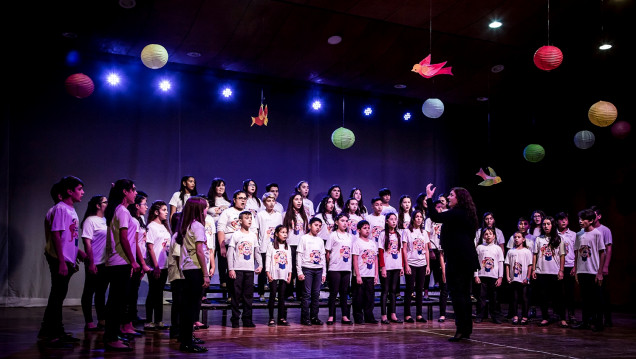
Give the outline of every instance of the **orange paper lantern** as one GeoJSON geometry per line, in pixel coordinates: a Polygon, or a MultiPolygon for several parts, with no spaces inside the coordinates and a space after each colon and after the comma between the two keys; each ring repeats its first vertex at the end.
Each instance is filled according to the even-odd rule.
{"type": "Polygon", "coordinates": [[[591,122],[597,126],[602,127],[606,127],[611,125],[616,120],[617,116],[617,109],[612,103],[604,101],[599,101],[591,106],[588,112],[588,117],[591,122]]]}
{"type": "Polygon", "coordinates": [[[554,46],[542,46],[535,52],[533,60],[536,66],[540,69],[545,71],[549,71],[555,69],[562,63],[563,59],[563,55],[560,49],[554,46]]]}
{"type": "Polygon", "coordinates": [[[73,96],[80,99],[86,98],[92,94],[94,90],[94,84],[90,77],[86,75],[81,73],[77,73],[70,76],[65,80],[65,86],[68,93],[73,96]]]}

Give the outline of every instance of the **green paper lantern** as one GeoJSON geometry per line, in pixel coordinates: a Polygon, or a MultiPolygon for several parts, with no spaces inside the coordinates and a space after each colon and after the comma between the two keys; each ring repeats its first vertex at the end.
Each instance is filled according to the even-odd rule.
{"type": "Polygon", "coordinates": [[[574,137],[574,142],[576,147],[580,149],[588,149],[592,147],[594,145],[595,141],[595,135],[590,131],[583,130],[576,133],[574,137]]]}
{"type": "Polygon", "coordinates": [[[531,144],[527,146],[526,146],[523,152],[523,155],[526,160],[533,163],[539,162],[543,159],[545,155],[545,151],[543,147],[541,145],[535,144],[531,144]]]}
{"type": "Polygon", "coordinates": [[[355,141],[355,137],[354,133],[350,130],[344,127],[340,127],[333,132],[331,138],[332,143],[338,148],[343,149],[348,149],[353,145],[355,141]]]}

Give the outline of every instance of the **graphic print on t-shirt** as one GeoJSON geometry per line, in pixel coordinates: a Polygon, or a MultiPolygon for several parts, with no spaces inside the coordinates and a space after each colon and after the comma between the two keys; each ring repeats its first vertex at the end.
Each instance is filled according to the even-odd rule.
{"type": "Polygon", "coordinates": [[[350,258],[351,248],[348,246],[342,246],[340,250],[340,254],[342,258],[344,263],[348,262],[349,258],[350,258]]]}
{"type": "Polygon", "coordinates": [[[581,245],[579,249],[581,259],[585,262],[589,258],[591,250],[589,245],[581,245]]]}
{"type": "Polygon", "coordinates": [[[229,223],[230,227],[235,231],[237,231],[241,228],[240,227],[239,219],[238,218],[231,220],[229,223]]]}
{"type": "Polygon", "coordinates": [[[352,235],[357,235],[357,225],[358,221],[351,219],[348,222],[348,226],[352,235]]]}
{"type": "Polygon", "coordinates": [[[484,268],[485,272],[489,272],[493,269],[494,265],[494,258],[489,257],[485,257],[482,261],[482,268],[484,268]]]}
{"type": "Polygon", "coordinates": [[[76,247],[78,246],[79,238],[79,231],[78,220],[75,218],[73,218],[71,223],[69,227],[70,234],[71,234],[69,242],[73,242],[76,247]]]}
{"type": "Polygon", "coordinates": [[[274,255],[274,262],[277,263],[279,268],[281,269],[285,269],[285,268],[288,263],[287,255],[285,251],[283,250],[278,250],[274,255]]]}
{"type": "Polygon", "coordinates": [[[268,227],[267,232],[267,236],[270,240],[270,242],[274,243],[274,237],[275,227],[268,227]]]}
{"type": "Polygon", "coordinates": [[[321,252],[318,250],[312,250],[310,253],[310,259],[312,260],[313,264],[320,264],[321,262],[321,252]]]}
{"type": "Polygon", "coordinates": [[[397,259],[399,254],[398,243],[398,241],[396,240],[390,240],[389,247],[389,252],[391,255],[393,259],[397,259]]]}
{"type": "Polygon", "coordinates": [[[304,222],[301,221],[303,220],[296,220],[295,222],[294,231],[294,235],[299,235],[302,228],[303,228],[304,222]]]}
{"type": "Polygon", "coordinates": [[[416,238],[413,242],[413,250],[417,251],[417,254],[420,255],[424,253],[425,247],[425,243],[423,239],[421,238],[416,238]]]}
{"type": "Polygon", "coordinates": [[[362,262],[366,264],[367,265],[367,269],[372,269],[375,259],[376,253],[369,249],[367,249],[362,252],[361,256],[362,262]]]}
{"type": "Polygon", "coordinates": [[[519,277],[522,273],[522,264],[519,262],[515,262],[513,267],[514,269],[514,276],[515,278],[519,277]]]}
{"type": "Polygon", "coordinates": [[[371,231],[371,237],[375,239],[375,242],[378,242],[380,234],[384,228],[380,226],[374,226],[371,231]]]}
{"type": "Polygon", "coordinates": [[[248,241],[243,241],[239,243],[238,248],[239,254],[243,256],[245,260],[249,260],[252,254],[253,249],[252,248],[252,243],[248,241]]]}
{"type": "Polygon", "coordinates": [[[544,257],[544,260],[547,261],[551,261],[553,257],[553,254],[551,246],[548,244],[544,244],[541,248],[541,252],[544,257]]]}

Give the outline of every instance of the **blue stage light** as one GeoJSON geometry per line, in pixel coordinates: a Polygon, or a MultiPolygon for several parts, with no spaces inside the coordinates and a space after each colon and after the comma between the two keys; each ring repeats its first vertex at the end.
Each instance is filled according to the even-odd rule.
{"type": "Polygon", "coordinates": [[[369,116],[371,116],[373,112],[373,109],[371,107],[367,107],[363,110],[363,114],[368,117],[369,116]]]}
{"type": "Polygon", "coordinates": [[[406,112],[403,117],[405,121],[408,121],[412,116],[410,112],[406,112]]]}
{"type": "Polygon", "coordinates": [[[165,92],[169,91],[171,89],[171,85],[170,81],[166,80],[162,80],[159,84],[160,89],[165,92]]]}
{"type": "Polygon", "coordinates": [[[318,111],[322,106],[322,105],[320,101],[321,100],[316,100],[314,101],[313,101],[312,105],[311,105],[313,109],[313,110],[318,111]]]}

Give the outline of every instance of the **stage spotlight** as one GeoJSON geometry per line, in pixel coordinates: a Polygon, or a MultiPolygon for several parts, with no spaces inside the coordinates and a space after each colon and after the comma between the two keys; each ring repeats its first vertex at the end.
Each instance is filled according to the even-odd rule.
{"type": "Polygon", "coordinates": [[[411,113],[410,112],[406,112],[403,117],[404,120],[407,121],[412,117],[411,113]]]}
{"type": "Polygon", "coordinates": [[[119,75],[116,73],[109,73],[107,77],[107,82],[112,86],[116,86],[120,84],[121,83],[121,79],[119,75]]]}
{"type": "Polygon", "coordinates": [[[499,21],[495,20],[496,21],[492,21],[489,25],[489,27],[494,29],[497,28],[501,27],[502,25],[503,24],[499,21]]]}
{"type": "Polygon", "coordinates": [[[222,92],[223,97],[228,98],[230,98],[232,96],[232,92],[231,88],[227,87],[223,89],[222,92]]]}
{"type": "Polygon", "coordinates": [[[312,103],[311,107],[312,105],[313,110],[318,111],[322,106],[321,102],[319,101],[321,100],[316,100],[312,103]]]}
{"type": "Polygon", "coordinates": [[[169,91],[171,89],[171,85],[170,81],[166,80],[162,80],[159,84],[160,89],[165,92],[169,91]]]}
{"type": "Polygon", "coordinates": [[[363,114],[368,117],[372,115],[373,111],[374,110],[370,107],[366,107],[363,111],[363,114]]]}

